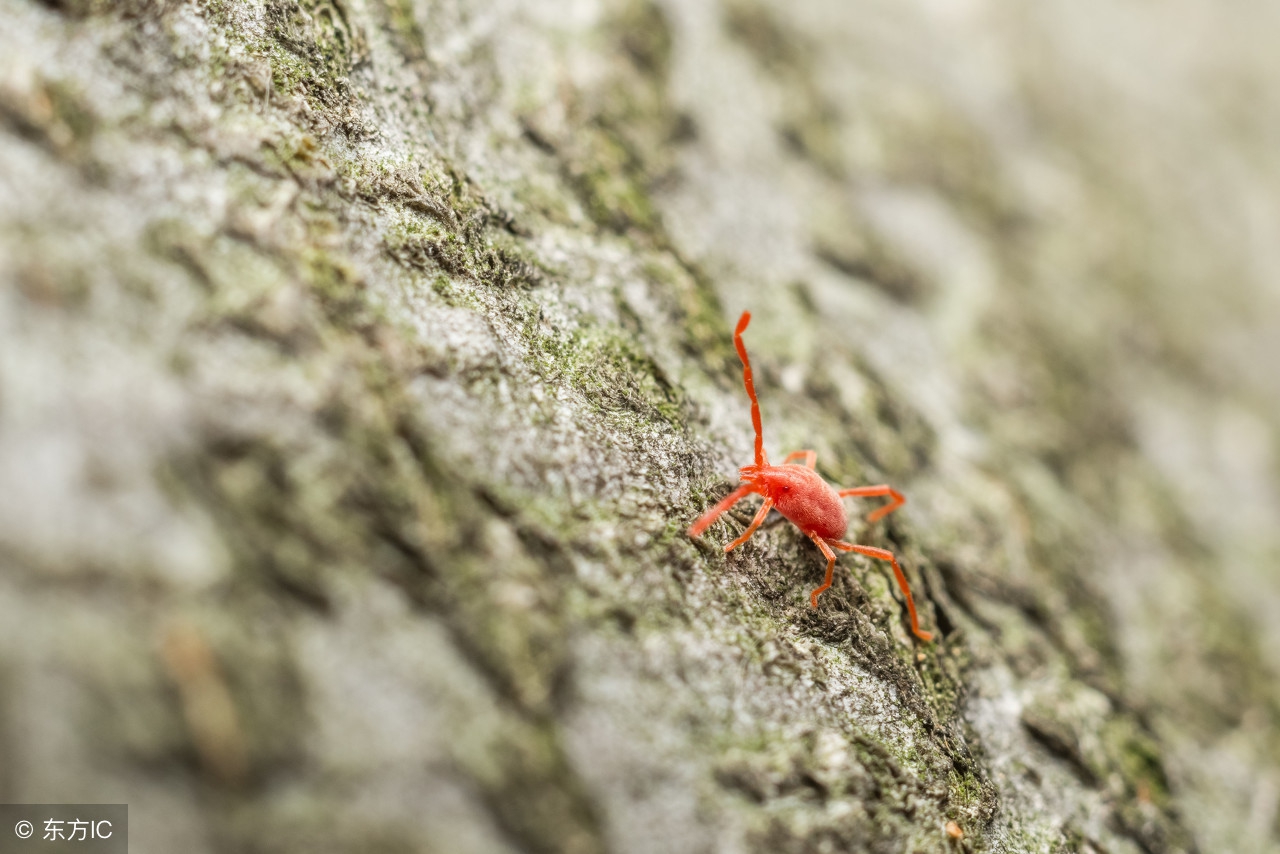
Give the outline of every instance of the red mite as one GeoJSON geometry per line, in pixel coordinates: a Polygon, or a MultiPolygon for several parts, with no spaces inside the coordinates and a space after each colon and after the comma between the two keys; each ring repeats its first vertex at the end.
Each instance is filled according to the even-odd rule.
{"type": "Polygon", "coordinates": [[[879,520],[905,503],[905,496],[887,485],[879,485],[837,490],[825,482],[814,470],[817,455],[812,449],[789,453],[781,466],[769,465],[763,448],[762,423],[749,360],[741,337],[752,317],[744,311],[735,329],[734,343],[744,367],[744,385],[751,402],[751,412],[755,435],[755,463],[740,468],[741,484],[689,527],[688,536],[697,537],[722,514],[748,495],[754,493],[763,496],[764,502],[743,534],[723,548],[727,553],[745,542],[763,522],[771,509],[776,509],[814,542],[828,560],[823,584],[811,592],[811,606],[816,609],[819,595],[831,587],[836,556],[833,549],[855,552],[891,563],[898,583],[905,597],[913,633],[923,641],[932,641],[932,634],[921,630],[908,582],[894,555],[889,550],[842,542],[849,521],[840,499],[848,496],[865,497],[889,496],[893,501],[868,515],[870,523],[879,520]],[[790,465],[796,459],[803,459],[803,465],[790,465]]]}

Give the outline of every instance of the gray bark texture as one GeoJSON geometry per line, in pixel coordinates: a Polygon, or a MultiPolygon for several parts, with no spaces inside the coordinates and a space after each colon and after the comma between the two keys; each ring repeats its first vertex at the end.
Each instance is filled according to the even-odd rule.
{"type": "Polygon", "coordinates": [[[128,802],[136,854],[227,852],[618,852],[1280,852],[1280,57],[1275,3],[921,0],[0,0],[0,802],[128,802]],[[769,455],[813,448],[821,475],[841,487],[891,482],[909,503],[882,522],[864,521],[879,500],[850,500],[850,539],[899,554],[933,643],[913,639],[893,573],[880,561],[842,554],[834,587],[810,609],[825,561],[798,529],[778,519],[727,555],[757,506],[746,501],[694,541],[686,527],[734,486],[754,439],[730,330],[745,309],[769,455]]]}

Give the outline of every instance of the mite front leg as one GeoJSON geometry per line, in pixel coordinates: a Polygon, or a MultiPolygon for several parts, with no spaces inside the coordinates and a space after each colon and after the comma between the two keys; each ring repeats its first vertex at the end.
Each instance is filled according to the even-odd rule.
{"type": "Polygon", "coordinates": [[[724,551],[727,553],[743,543],[751,536],[762,523],[773,506],[772,500],[766,499],[760,508],[750,524],[743,534],[731,543],[725,546],[724,551]]]}
{"type": "MultiPolygon", "coordinates": [[[[918,618],[912,595],[906,578],[893,553],[884,549],[842,542],[837,540],[831,540],[830,545],[839,550],[856,552],[864,555],[891,563],[898,583],[905,597],[911,621],[912,632],[923,641],[931,641],[933,637],[931,633],[923,631],[919,628],[918,618]]],[[[831,582],[828,577],[828,587],[831,582]]]]}
{"type": "Polygon", "coordinates": [[[892,497],[891,503],[879,508],[868,515],[867,520],[873,524],[907,502],[904,495],[887,485],[877,485],[846,489],[837,491],[840,497],[874,497],[887,495],[892,497]]]}
{"type": "Polygon", "coordinates": [[[740,486],[705,513],[691,525],[687,532],[688,536],[692,538],[698,536],[722,514],[752,491],[749,485],[744,484],[740,486]]]}
{"type": "Polygon", "coordinates": [[[828,559],[824,582],[821,586],[811,591],[811,607],[815,609],[818,607],[818,597],[833,585],[833,573],[836,556],[827,543],[815,534],[808,535],[828,559]]]}
{"type": "Polygon", "coordinates": [[[787,455],[783,462],[784,465],[789,463],[798,458],[804,458],[803,466],[811,470],[815,468],[816,460],[816,452],[812,450],[795,451],[787,455]]]}

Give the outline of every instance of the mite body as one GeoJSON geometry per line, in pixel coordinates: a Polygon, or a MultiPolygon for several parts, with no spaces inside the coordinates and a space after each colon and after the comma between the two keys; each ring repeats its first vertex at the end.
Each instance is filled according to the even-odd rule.
{"type": "Polygon", "coordinates": [[[724,548],[728,552],[745,542],[763,522],[771,509],[776,509],[811,539],[827,559],[826,577],[823,584],[811,592],[811,606],[816,609],[819,595],[831,586],[836,556],[834,550],[855,552],[890,563],[906,600],[913,633],[923,641],[930,641],[933,635],[920,629],[916,609],[906,577],[893,554],[887,550],[843,542],[848,520],[842,501],[844,497],[889,496],[893,501],[869,514],[868,521],[875,522],[905,503],[905,498],[887,484],[838,490],[827,483],[815,472],[816,454],[813,450],[796,451],[786,457],[782,465],[770,465],[763,448],[762,423],[749,360],[741,337],[750,322],[750,312],[744,312],[735,328],[734,343],[744,368],[744,385],[751,402],[751,412],[755,435],[755,462],[740,469],[740,485],[688,528],[689,537],[697,537],[722,514],[739,501],[751,494],[761,495],[765,500],[745,532],[724,548]]]}
{"type": "Polygon", "coordinates": [[[815,534],[823,539],[842,538],[848,526],[848,518],[838,492],[813,470],[800,465],[766,466],[747,466],[739,470],[742,483],[753,485],[752,491],[772,501],[773,507],[804,532],[815,534]]]}

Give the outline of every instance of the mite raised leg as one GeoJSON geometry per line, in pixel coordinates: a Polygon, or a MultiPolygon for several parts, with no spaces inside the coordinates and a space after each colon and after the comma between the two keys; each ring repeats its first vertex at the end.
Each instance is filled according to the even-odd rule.
{"type": "Polygon", "coordinates": [[[750,312],[744,312],[741,316],[734,333],[734,344],[743,366],[743,382],[751,403],[751,416],[755,434],[754,457],[756,466],[762,466],[767,465],[767,456],[763,448],[762,423],[758,400],[754,387],[753,376],[749,358],[742,339],[742,334],[748,326],[751,318],[750,312]]]}
{"type": "Polygon", "coordinates": [[[784,465],[790,463],[794,460],[800,458],[804,459],[803,466],[811,470],[815,468],[816,460],[816,452],[812,450],[795,451],[787,455],[783,462],[784,465]]]}
{"type": "Polygon", "coordinates": [[[838,490],[838,496],[843,497],[866,497],[891,496],[892,500],[889,504],[879,508],[869,514],[867,518],[872,524],[895,510],[907,502],[904,495],[887,485],[877,485],[838,490]]]}
{"type": "Polygon", "coordinates": [[[811,607],[815,609],[818,607],[818,597],[833,585],[833,573],[836,556],[826,541],[814,534],[808,535],[828,559],[824,582],[821,586],[811,591],[811,607]]]}
{"type": "Polygon", "coordinates": [[[749,485],[744,484],[737,488],[714,506],[690,526],[687,532],[689,537],[697,537],[722,514],[752,491],[749,485]]]}
{"type": "Polygon", "coordinates": [[[766,499],[757,512],[751,523],[741,536],[732,542],[725,546],[724,551],[727,553],[743,543],[750,537],[763,522],[773,505],[772,500],[766,499]]]}
{"type": "MultiPolygon", "coordinates": [[[[856,552],[877,559],[891,562],[898,583],[905,597],[909,613],[913,633],[920,639],[927,642],[932,640],[932,634],[921,630],[919,626],[918,618],[912,595],[906,578],[894,555],[889,550],[831,540],[830,545],[839,550],[856,552]]],[[[827,587],[831,582],[829,577],[827,587]]]]}

